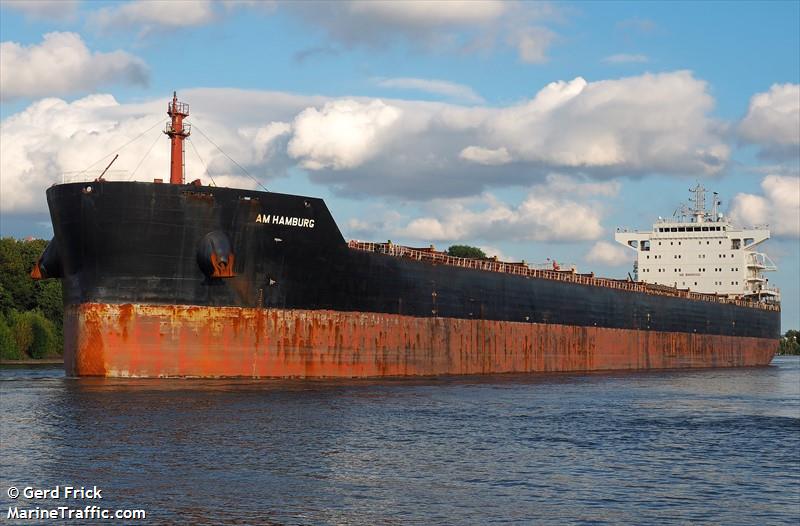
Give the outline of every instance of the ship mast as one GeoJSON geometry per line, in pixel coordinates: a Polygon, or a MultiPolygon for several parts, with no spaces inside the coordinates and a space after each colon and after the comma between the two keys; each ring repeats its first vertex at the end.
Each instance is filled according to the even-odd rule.
{"type": "Polygon", "coordinates": [[[178,101],[176,92],[174,92],[172,101],[168,105],[167,115],[171,117],[171,122],[167,123],[164,133],[170,137],[171,143],[170,184],[184,184],[185,180],[184,145],[184,139],[190,135],[191,129],[191,125],[183,123],[183,119],[189,115],[189,105],[178,101]]]}
{"type": "Polygon", "coordinates": [[[699,223],[703,223],[706,217],[705,202],[705,197],[706,189],[698,183],[695,188],[690,188],[689,191],[695,196],[688,199],[695,205],[691,210],[691,212],[694,217],[694,222],[699,223]]]}

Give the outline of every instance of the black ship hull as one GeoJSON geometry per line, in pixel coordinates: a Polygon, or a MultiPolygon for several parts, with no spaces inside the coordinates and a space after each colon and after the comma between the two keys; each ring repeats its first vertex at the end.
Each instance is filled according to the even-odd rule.
{"type": "Polygon", "coordinates": [[[96,182],[56,185],[46,191],[55,237],[41,264],[45,275],[62,278],[66,311],[66,367],[71,374],[151,376],[354,376],[671,367],[767,364],[771,359],[779,333],[779,309],[775,306],[705,300],[676,293],[606,285],[593,281],[483,270],[353,248],[346,243],[323,201],[315,198],[226,188],[148,183],[96,182]]]}

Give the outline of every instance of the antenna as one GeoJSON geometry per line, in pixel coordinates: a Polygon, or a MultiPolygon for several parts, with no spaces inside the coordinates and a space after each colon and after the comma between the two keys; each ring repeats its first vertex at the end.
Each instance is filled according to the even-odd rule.
{"type": "Polygon", "coordinates": [[[706,189],[698,183],[695,187],[689,189],[690,193],[693,197],[690,196],[689,201],[693,203],[694,207],[690,210],[694,218],[694,222],[700,223],[704,221],[706,217],[705,202],[705,197],[706,189]]]}

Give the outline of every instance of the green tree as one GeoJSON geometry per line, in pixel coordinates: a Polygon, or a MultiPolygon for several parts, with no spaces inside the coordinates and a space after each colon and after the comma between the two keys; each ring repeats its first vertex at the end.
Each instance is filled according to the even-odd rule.
{"type": "Polygon", "coordinates": [[[452,245],[447,250],[448,255],[456,257],[475,259],[481,259],[486,258],[486,254],[480,248],[466,245],[452,245]]]}
{"type": "Polygon", "coordinates": [[[0,359],[15,360],[24,358],[20,352],[12,331],[4,315],[0,312],[0,359]]]}
{"type": "MultiPolygon", "coordinates": [[[[0,314],[7,314],[15,305],[11,294],[0,282],[0,314]]],[[[4,272],[4,268],[0,267],[0,272],[4,272]]]]}
{"type": "MultiPolygon", "coordinates": [[[[30,272],[33,266],[46,247],[48,241],[42,240],[18,240],[11,238],[1,238],[0,243],[0,288],[11,297],[13,308],[24,311],[36,308],[36,282],[30,278],[30,272]]],[[[4,298],[0,296],[0,301],[7,302],[4,298]]]]}
{"type": "Polygon", "coordinates": [[[32,359],[39,359],[59,354],[58,344],[59,340],[55,326],[50,320],[46,318],[38,311],[30,311],[31,319],[32,339],[29,353],[32,359]]]}
{"type": "Polygon", "coordinates": [[[800,331],[796,330],[788,330],[782,338],[781,338],[779,346],[778,354],[785,355],[800,355],[800,331]]]}
{"type": "Polygon", "coordinates": [[[35,308],[40,311],[48,320],[52,321],[60,333],[63,326],[63,306],[61,282],[57,279],[47,279],[36,282],[34,290],[35,294],[35,308]]]}
{"type": "Polygon", "coordinates": [[[16,345],[21,354],[28,355],[34,338],[33,333],[33,313],[29,311],[20,312],[16,310],[11,310],[9,317],[9,324],[12,330],[16,345]]]}
{"type": "Polygon", "coordinates": [[[58,279],[33,280],[29,273],[47,245],[47,241],[39,239],[31,240],[18,240],[11,238],[1,238],[0,243],[0,313],[3,317],[3,324],[0,329],[0,356],[7,359],[19,359],[29,357],[40,358],[60,353],[63,346],[63,309],[61,283],[58,279]]]}

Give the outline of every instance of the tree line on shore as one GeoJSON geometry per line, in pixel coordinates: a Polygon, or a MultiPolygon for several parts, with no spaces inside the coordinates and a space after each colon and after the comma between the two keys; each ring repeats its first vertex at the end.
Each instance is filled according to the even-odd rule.
{"type": "MultiPolygon", "coordinates": [[[[36,359],[61,356],[63,346],[63,309],[61,282],[55,279],[34,281],[30,276],[31,269],[47,245],[47,241],[39,239],[18,240],[13,238],[1,238],[0,243],[0,359],[11,360],[32,358],[36,359]]],[[[800,355],[800,331],[790,329],[780,340],[778,354],[787,355],[800,355]]],[[[479,248],[462,245],[453,245],[448,250],[449,255],[472,258],[486,258],[485,254],[479,248]]]]}
{"type": "Polygon", "coordinates": [[[11,238],[1,238],[0,243],[0,359],[10,360],[27,359],[37,359],[60,356],[63,348],[63,307],[61,285],[59,280],[52,279],[35,281],[30,276],[30,271],[48,242],[40,239],[18,240],[11,238]]]}
{"type": "Polygon", "coordinates": [[[800,355],[800,331],[796,330],[788,330],[782,338],[781,338],[779,346],[778,354],[783,355],[800,355]]]}

